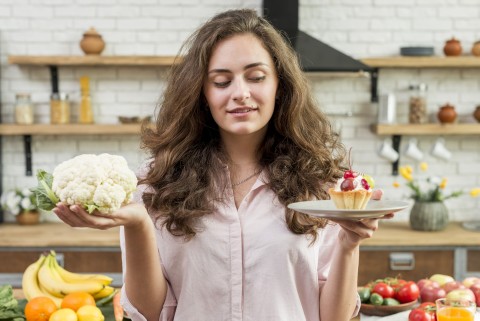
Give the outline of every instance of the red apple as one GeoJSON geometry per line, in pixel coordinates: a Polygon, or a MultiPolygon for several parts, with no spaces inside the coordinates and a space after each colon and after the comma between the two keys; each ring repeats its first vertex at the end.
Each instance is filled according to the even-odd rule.
{"type": "Polygon", "coordinates": [[[438,299],[440,298],[444,298],[446,295],[446,290],[442,288],[437,285],[433,284],[428,284],[423,286],[422,290],[420,292],[420,297],[422,302],[434,302],[438,299]]]}
{"type": "Polygon", "coordinates": [[[441,286],[445,290],[447,294],[453,290],[461,289],[465,289],[467,288],[462,282],[456,281],[452,281],[446,283],[441,286]]]}
{"type": "Polygon", "coordinates": [[[480,307],[480,283],[473,283],[475,284],[471,285],[470,290],[474,293],[476,300],[475,300],[477,307],[480,307]]]}
{"type": "Polygon", "coordinates": [[[421,279],[417,282],[417,286],[418,286],[420,291],[422,290],[424,286],[429,285],[435,286],[436,287],[440,287],[440,285],[435,281],[433,281],[429,279],[423,278],[425,279],[421,279]]]}
{"type": "Polygon", "coordinates": [[[446,298],[452,300],[468,300],[474,302],[476,301],[476,299],[473,291],[469,289],[455,289],[457,290],[453,290],[446,295],[446,298]]]}

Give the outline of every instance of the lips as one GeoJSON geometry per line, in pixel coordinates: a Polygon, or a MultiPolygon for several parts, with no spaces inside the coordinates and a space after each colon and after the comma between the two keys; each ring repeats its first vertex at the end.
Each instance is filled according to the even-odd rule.
{"type": "Polygon", "coordinates": [[[257,108],[249,107],[240,107],[242,108],[237,108],[227,111],[228,113],[239,114],[247,113],[253,111],[257,110],[257,108]]]}

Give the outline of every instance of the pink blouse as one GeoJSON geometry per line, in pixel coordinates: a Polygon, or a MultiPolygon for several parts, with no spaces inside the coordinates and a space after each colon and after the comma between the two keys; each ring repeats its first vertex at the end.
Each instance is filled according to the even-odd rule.
{"type": "MultiPolygon", "coordinates": [[[[295,234],[288,230],[285,220],[285,207],[281,205],[273,191],[264,183],[265,177],[261,174],[237,210],[234,203],[233,194],[229,195],[227,204],[217,204],[215,212],[202,218],[202,231],[191,240],[187,242],[181,238],[173,236],[163,228],[156,230],[157,244],[162,263],[163,272],[168,282],[167,296],[159,321],[241,321],[319,321],[319,299],[324,284],[328,276],[334,253],[337,249],[339,226],[331,224],[319,230],[317,241],[311,246],[309,236],[295,234]]],[[[122,288],[122,305],[133,321],[146,320],[129,301],[124,288],[122,288]]],[[[123,271],[125,271],[125,251],[123,229],[121,229],[121,244],[123,263],[123,271]]],[[[142,201],[138,192],[135,201],[142,201]]],[[[359,300],[357,300],[357,312],[359,307],[359,300]]]]}

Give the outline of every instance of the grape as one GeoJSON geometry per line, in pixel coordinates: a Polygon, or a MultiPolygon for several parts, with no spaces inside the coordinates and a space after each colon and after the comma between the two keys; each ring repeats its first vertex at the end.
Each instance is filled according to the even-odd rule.
{"type": "Polygon", "coordinates": [[[342,182],[340,187],[342,191],[350,191],[355,189],[354,179],[353,178],[349,178],[347,179],[346,179],[342,182]]]}
{"type": "Polygon", "coordinates": [[[354,178],[355,177],[353,172],[351,170],[347,170],[347,172],[346,170],[343,176],[344,179],[354,178]]]}

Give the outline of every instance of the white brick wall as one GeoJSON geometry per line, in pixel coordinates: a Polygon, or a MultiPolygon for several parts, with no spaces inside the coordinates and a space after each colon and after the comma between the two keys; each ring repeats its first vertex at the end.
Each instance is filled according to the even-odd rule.
{"type": "MultiPolygon", "coordinates": [[[[6,64],[8,55],[82,55],[78,44],[84,31],[94,25],[108,43],[103,55],[175,55],[183,40],[201,23],[215,13],[230,8],[246,7],[260,10],[262,0],[138,0],[134,2],[126,0],[76,0],[0,0],[0,46],[2,122],[11,122],[15,92],[30,92],[35,105],[37,122],[47,123],[49,115],[50,74],[46,67],[20,67],[6,64]]],[[[333,46],[357,58],[373,56],[397,55],[401,46],[414,45],[431,45],[441,55],[444,41],[454,36],[462,41],[464,52],[468,54],[474,41],[480,40],[480,1],[474,0],[302,0],[300,9],[302,29],[333,46]]],[[[375,120],[376,106],[370,104],[369,79],[308,74],[311,84],[322,107],[329,113],[353,112],[355,116],[331,115],[336,127],[340,130],[346,146],[354,146],[353,155],[356,168],[372,174],[389,199],[406,198],[408,191],[391,187],[393,182],[400,179],[391,175],[391,165],[376,155],[376,151],[383,140],[370,132],[369,125],[375,120]]],[[[99,67],[59,68],[60,90],[70,93],[74,110],[78,104],[79,76],[86,75],[91,76],[91,89],[98,122],[115,123],[118,115],[152,115],[163,87],[166,68],[99,67]]],[[[447,102],[454,103],[463,121],[473,121],[471,114],[480,101],[480,70],[474,69],[424,70],[401,69],[397,70],[381,70],[379,86],[381,93],[394,92],[398,98],[398,121],[406,121],[407,86],[414,81],[426,82],[429,86],[429,105],[433,120],[438,106],[447,102]]],[[[124,155],[132,167],[138,166],[146,156],[139,149],[137,136],[101,136],[33,136],[33,170],[40,168],[51,170],[59,162],[81,153],[111,152],[124,155]]],[[[467,189],[473,186],[480,186],[480,144],[477,136],[446,136],[446,145],[453,153],[453,159],[448,162],[438,160],[429,155],[429,150],[436,137],[418,137],[420,147],[424,152],[432,174],[448,175],[450,187],[467,189]]],[[[35,182],[34,177],[25,177],[25,170],[22,137],[3,137],[3,188],[32,186],[35,182]]],[[[453,220],[478,219],[480,201],[464,196],[447,202],[453,220]]],[[[397,220],[408,220],[408,212],[397,214],[397,220]]]]}

